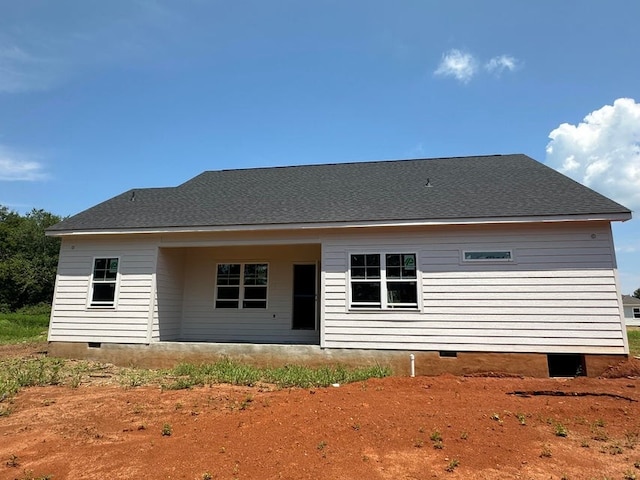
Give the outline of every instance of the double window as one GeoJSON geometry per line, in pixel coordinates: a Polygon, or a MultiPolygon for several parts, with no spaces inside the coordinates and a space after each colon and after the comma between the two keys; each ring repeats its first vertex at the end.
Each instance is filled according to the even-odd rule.
{"type": "Polygon", "coordinates": [[[93,268],[91,284],[91,297],[90,306],[95,307],[112,307],[115,305],[117,278],[119,263],[119,258],[115,257],[109,258],[95,258],[93,268]]]}
{"type": "Polygon", "coordinates": [[[633,310],[633,318],[636,319],[640,319],[640,307],[634,307],[633,310]]]}
{"type": "Polygon", "coordinates": [[[393,253],[381,254],[375,253],[373,254],[350,254],[350,270],[351,308],[375,309],[398,308],[418,308],[416,253],[393,253]]]}
{"type": "Polygon", "coordinates": [[[267,308],[268,264],[249,263],[243,264],[222,263],[217,265],[216,286],[216,297],[215,304],[216,308],[267,308]]]}

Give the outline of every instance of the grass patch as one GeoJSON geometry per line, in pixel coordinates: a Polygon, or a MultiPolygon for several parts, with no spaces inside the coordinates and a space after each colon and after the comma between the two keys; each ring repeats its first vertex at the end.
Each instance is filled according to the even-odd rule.
{"type": "Polygon", "coordinates": [[[634,356],[640,356],[640,328],[631,327],[627,329],[628,338],[629,344],[630,354],[634,356]]]}
{"type": "Polygon", "coordinates": [[[263,380],[269,383],[273,383],[282,388],[291,387],[299,387],[306,388],[315,386],[324,387],[335,384],[350,383],[366,380],[370,378],[381,378],[391,375],[391,368],[378,365],[370,367],[363,367],[350,369],[343,366],[326,366],[315,368],[293,365],[270,369],[266,369],[263,380]]]}
{"type": "Polygon", "coordinates": [[[49,323],[49,314],[45,312],[33,314],[27,313],[16,312],[14,313],[0,313],[0,344],[46,341],[47,331],[49,323]]]}
{"type": "Polygon", "coordinates": [[[316,387],[326,387],[333,384],[350,383],[365,380],[371,378],[381,378],[391,375],[390,368],[377,365],[372,367],[348,368],[339,365],[335,366],[325,366],[313,368],[299,365],[290,365],[274,368],[259,368],[226,358],[214,363],[197,365],[191,364],[181,364],[169,371],[169,377],[173,377],[172,381],[163,383],[164,388],[173,390],[220,383],[226,383],[236,385],[251,386],[260,382],[274,384],[280,388],[297,387],[305,388],[316,387]]]}
{"type": "Polygon", "coordinates": [[[46,358],[38,358],[36,359],[23,359],[5,360],[0,362],[0,402],[16,394],[22,387],[35,386],[55,385],[60,383],[63,372],[62,371],[65,366],[65,361],[60,359],[46,358]]]}
{"type": "MultiPolygon", "coordinates": [[[[343,366],[326,366],[314,368],[296,365],[273,368],[260,368],[238,362],[226,358],[214,363],[198,365],[182,364],[170,370],[161,370],[120,368],[110,373],[115,381],[126,387],[131,387],[154,384],[166,389],[173,390],[224,383],[236,385],[251,386],[261,382],[275,385],[280,388],[299,387],[303,388],[318,387],[361,381],[371,378],[381,378],[391,375],[391,368],[379,366],[356,368],[347,368],[343,366]]],[[[31,386],[64,385],[76,388],[91,374],[101,375],[106,366],[96,362],[67,360],[45,357],[0,360],[0,403],[17,394],[21,388],[31,386]]],[[[0,415],[10,414],[10,410],[0,405],[0,415]]],[[[248,399],[239,408],[245,409],[252,400],[248,399]]]]}

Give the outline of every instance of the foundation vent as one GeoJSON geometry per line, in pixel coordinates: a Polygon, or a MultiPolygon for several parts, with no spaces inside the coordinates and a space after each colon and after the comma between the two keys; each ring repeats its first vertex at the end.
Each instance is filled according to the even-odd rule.
{"type": "Polygon", "coordinates": [[[549,377],[568,377],[585,376],[586,374],[584,355],[580,354],[547,354],[549,377]]]}

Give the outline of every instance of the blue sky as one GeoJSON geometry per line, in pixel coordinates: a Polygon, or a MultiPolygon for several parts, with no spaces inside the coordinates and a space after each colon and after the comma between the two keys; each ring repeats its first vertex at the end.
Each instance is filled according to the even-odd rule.
{"type": "MultiPolygon", "coordinates": [[[[522,152],[567,174],[636,211],[640,209],[640,64],[637,28],[640,2],[576,0],[527,2],[501,1],[282,1],[126,0],[0,1],[0,203],[22,213],[37,207],[62,215],[71,215],[133,187],[176,186],[204,170],[245,167],[522,152]]],[[[640,218],[614,226],[622,291],[628,294],[640,286],[640,218]]]]}

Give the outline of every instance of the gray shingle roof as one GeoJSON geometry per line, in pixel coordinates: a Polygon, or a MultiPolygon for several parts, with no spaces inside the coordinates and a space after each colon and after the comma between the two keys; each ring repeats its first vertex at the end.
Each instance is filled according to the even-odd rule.
{"type": "Polygon", "coordinates": [[[240,225],[300,224],[461,219],[477,219],[491,217],[510,217],[629,214],[628,209],[524,155],[516,154],[470,157],[388,161],[211,171],[207,171],[176,187],[131,190],[73,216],[50,228],[49,232],[92,231],[187,227],[214,227],[240,225]]]}
{"type": "Polygon", "coordinates": [[[634,305],[640,306],[640,299],[637,298],[629,295],[622,295],[622,301],[623,305],[634,305]]]}

